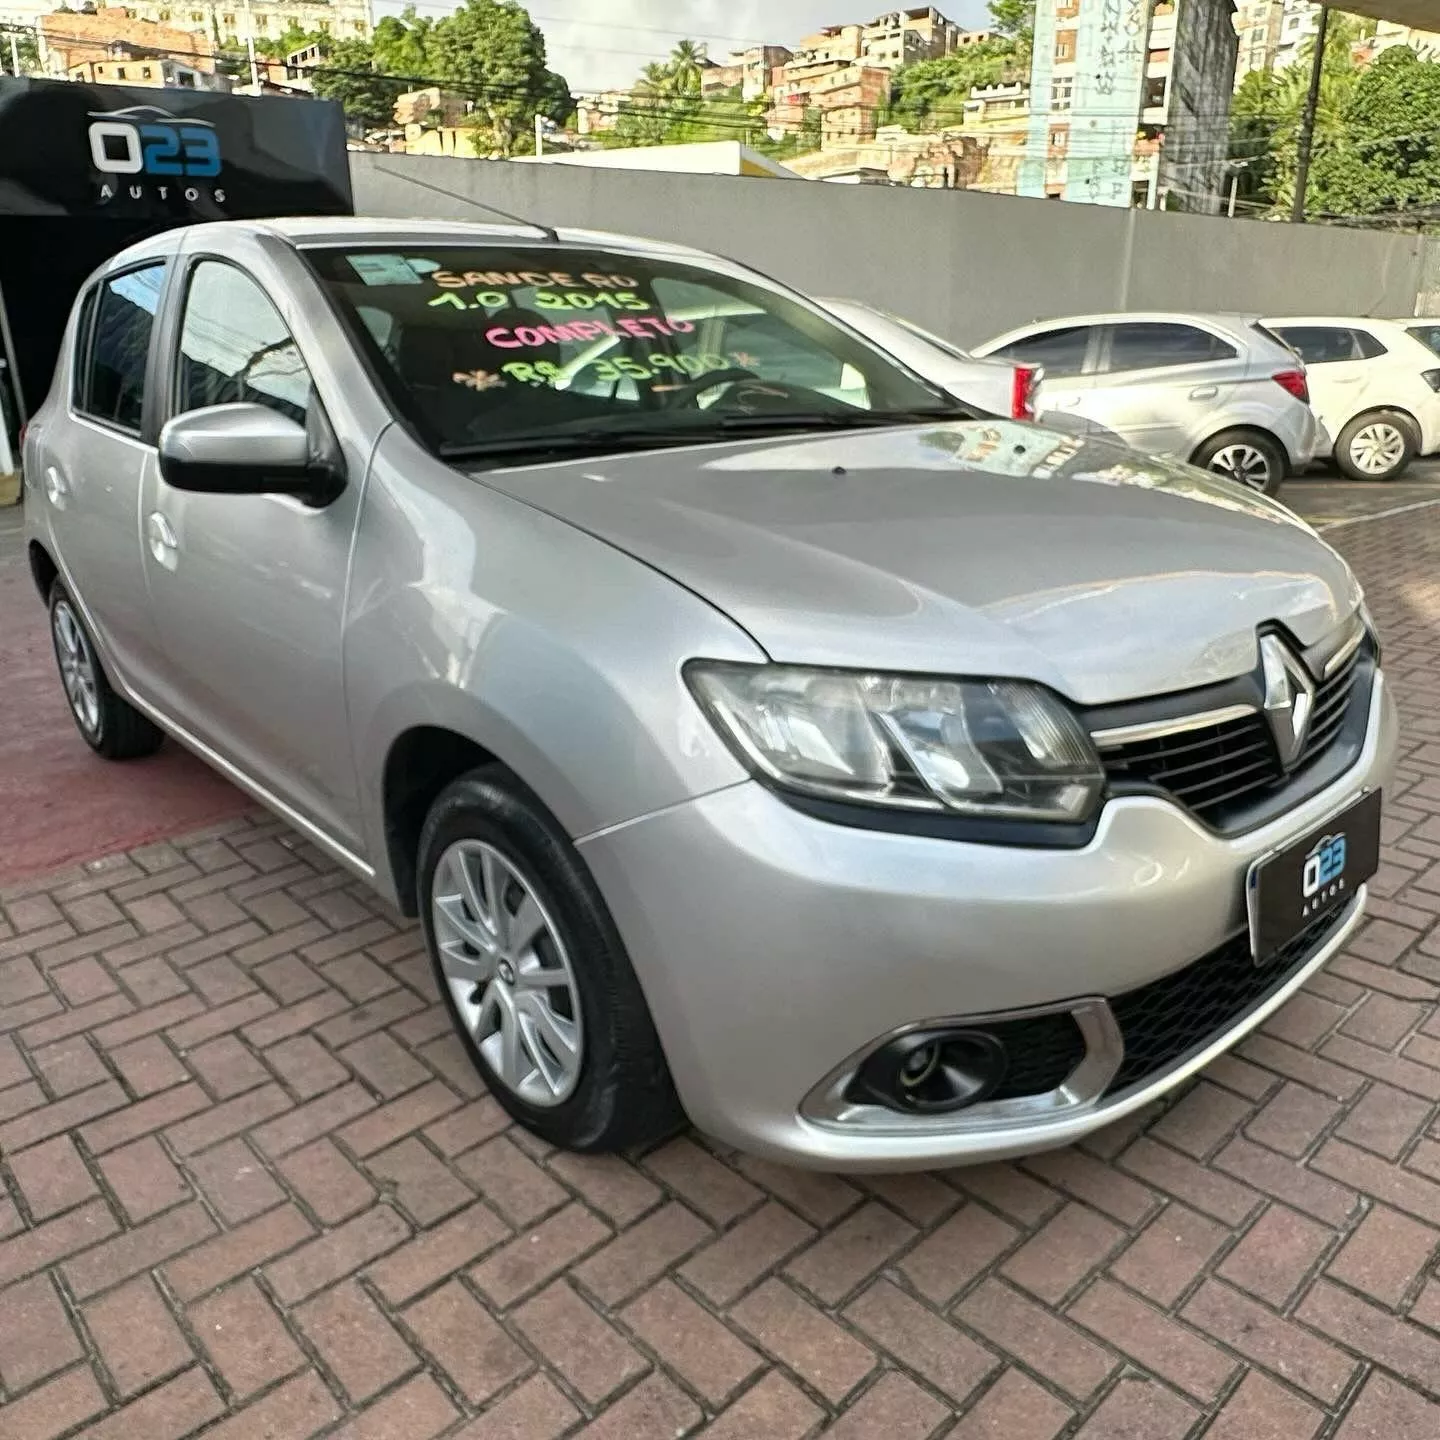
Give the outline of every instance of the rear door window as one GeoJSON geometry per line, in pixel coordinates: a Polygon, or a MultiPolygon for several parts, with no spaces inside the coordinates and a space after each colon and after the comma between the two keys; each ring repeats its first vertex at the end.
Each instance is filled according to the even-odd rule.
{"type": "Polygon", "coordinates": [[[1071,326],[1034,334],[1013,342],[992,353],[1003,359],[1029,366],[1043,366],[1048,377],[1080,375],[1083,371],[1093,331],[1091,326],[1071,326]]]}
{"type": "Polygon", "coordinates": [[[1103,367],[1106,372],[1112,373],[1191,365],[1235,358],[1237,352],[1234,346],[1205,330],[1193,325],[1165,322],[1125,322],[1111,327],[1107,361],[1103,367]]]}
{"type": "Polygon", "coordinates": [[[1408,333],[1440,357],[1440,323],[1427,323],[1409,327],[1408,333]]]}
{"type": "Polygon", "coordinates": [[[161,262],[125,272],[102,283],[94,307],[93,325],[82,370],[78,407],[83,414],[136,435],[141,429],[151,339],[164,281],[165,265],[161,262]]]}
{"type": "Polygon", "coordinates": [[[1274,326],[1275,333],[1309,365],[1344,363],[1376,358],[1387,353],[1386,347],[1371,333],[1351,327],[1335,326],[1274,326]]]}

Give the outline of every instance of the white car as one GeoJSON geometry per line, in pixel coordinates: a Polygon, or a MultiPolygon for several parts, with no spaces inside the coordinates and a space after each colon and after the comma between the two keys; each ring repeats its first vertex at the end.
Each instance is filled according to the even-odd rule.
{"type": "Polygon", "coordinates": [[[1331,455],[1340,469],[1353,479],[1382,481],[1398,479],[1414,458],[1440,451],[1440,358],[1413,329],[1422,322],[1332,317],[1284,317],[1262,321],[1304,361],[1310,381],[1313,406],[1328,435],[1319,456],[1331,455]]]}
{"type": "Polygon", "coordinates": [[[1307,469],[1324,437],[1309,401],[1305,368],[1290,349],[1250,317],[1159,312],[1088,315],[1032,323],[975,347],[974,354],[1042,367],[1044,376],[1037,402],[1048,424],[1061,412],[1111,432],[1142,453],[1187,461],[1274,496],[1287,476],[1307,469]]]}
{"type": "Polygon", "coordinates": [[[978,358],[904,318],[851,299],[816,297],[815,303],[920,374],[962,401],[992,415],[1021,420],[1038,419],[1036,399],[1042,373],[1039,367],[978,358]]]}

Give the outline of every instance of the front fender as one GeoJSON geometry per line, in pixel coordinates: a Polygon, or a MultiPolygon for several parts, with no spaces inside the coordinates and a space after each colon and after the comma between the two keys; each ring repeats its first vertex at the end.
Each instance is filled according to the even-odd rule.
{"type": "Polygon", "coordinates": [[[357,538],[345,627],[346,688],[368,854],[380,865],[385,857],[385,762],[398,738],[419,725],[449,730],[491,753],[533,789],[569,834],[579,838],[740,781],[746,775],[689,696],[680,671],[695,656],[760,662],[765,654],[732,620],[676,583],[598,539],[435,461],[394,430],[378,448],[357,538]]]}

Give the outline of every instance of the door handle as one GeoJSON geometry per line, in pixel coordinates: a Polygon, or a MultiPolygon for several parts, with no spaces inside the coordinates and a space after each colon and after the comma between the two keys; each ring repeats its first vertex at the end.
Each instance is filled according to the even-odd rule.
{"type": "Polygon", "coordinates": [[[151,512],[146,521],[147,542],[151,553],[156,562],[167,569],[172,570],[176,567],[178,544],[175,534],[167,519],[159,512],[151,512]]]}
{"type": "Polygon", "coordinates": [[[1189,393],[1192,400],[1207,400],[1215,398],[1218,394],[1218,387],[1211,385],[1196,388],[1189,393]]]}
{"type": "Polygon", "coordinates": [[[1080,398],[1076,396],[1062,396],[1048,402],[1059,408],[1075,408],[1079,406],[1080,402],[1080,398]]]}

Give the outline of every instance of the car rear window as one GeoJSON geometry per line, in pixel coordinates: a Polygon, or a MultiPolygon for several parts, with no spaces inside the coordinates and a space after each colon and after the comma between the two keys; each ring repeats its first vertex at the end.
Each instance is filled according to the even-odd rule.
{"type": "Polygon", "coordinates": [[[1409,326],[1408,331],[1409,335],[1423,344],[1435,354],[1440,356],[1440,322],[1409,326]]]}
{"type": "Polygon", "coordinates": [[[1350,362],[1376,358],[1388,353],[1385,345],[1369,331],[1349,326],[1302,326],[1281,325],[1274,328],[1279,337],[1309,365],[1350,362]]]}

